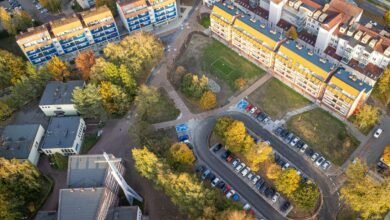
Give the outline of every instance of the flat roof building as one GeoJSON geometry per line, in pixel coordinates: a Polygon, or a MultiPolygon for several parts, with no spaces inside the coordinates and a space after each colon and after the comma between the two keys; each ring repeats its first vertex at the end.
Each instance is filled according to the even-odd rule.
{"type": "Polygon", "coordinates": [[[27,160],[31,162],[32,164],[37,165],[39,158],[39,154],[38,150],[45,131],[43,127],[38,124],[24,124],[20,125],[10,125],[6,126],[0,138],[0,157],[5,157],[3,158],[10,159],[27,160]]]}

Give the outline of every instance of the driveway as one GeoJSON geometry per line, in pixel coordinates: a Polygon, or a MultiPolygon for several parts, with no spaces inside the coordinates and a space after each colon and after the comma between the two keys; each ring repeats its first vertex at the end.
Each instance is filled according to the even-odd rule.
{"type": "MultiPolygon", "coordinates": [[[[273,148],[280,153],[283,157],[287,158],[301,170],[314,180],[321,190],[324,201],[323,205],[321,209],[319,219],[329,220],[330,219],[335,219],[339,206],[339,199],[337,193],[332,193],[333,183],[330,182],[327,176],[315,168],[307,161],[302,159],[302,156],[298,154],[283,143],[269,132],[263,128],[252,118],[242,113],[236,112],[228,112],[221,114],[230,116],[245,123],[246,127],[258,135],[271,141],[273,148]]],[[[197,156],[201,160],[215,172],[232,185],[233,188],[240,194],[261,213],[268,219],[282,219],[284,218],[265,201],[253,192],[253,190],[239,178],[220,161],[216,160],[209,150],[209,145],[208,141],[212,130],[216,121],[217,116],[212,116],[200,122],[194,129],[193,134],[194,134],[193,139],[197,156]]]]}

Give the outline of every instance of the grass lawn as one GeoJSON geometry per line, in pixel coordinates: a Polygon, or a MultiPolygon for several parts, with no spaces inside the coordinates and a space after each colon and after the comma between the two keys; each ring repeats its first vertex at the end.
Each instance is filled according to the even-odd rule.
{"type": "Polygon", "coordinates": [[[200,21],[199,22],[204,28],[208,28],[210,25],[210,16],[208,15],[203,17],[202,17],[200,21]]]}
{"type": "Polygon", "coordinates": [[[234,82],[237,79],[241,77],[247,80],[253,79],[261,76],[266,72],[254,64],[237,54],[237,53],[216,40],[214,40],[207,45],[203,51],[202,58],[203,63],[207,71],[216,76],[220,79],[224,81],[234,90],[236,90],[234,82]]]}
{"type": "Polygon", "coordinates": [[[146,117],[147,122],[152,123],[156,123],[173,120],[177,118],[179,116],[180,112],[175,106],[174,101],[168,97],[168,95],[165,90],[161,89],[159,89],[159,91],[161,95],[161,97],[158,103],[151,109],[147,111],[147,119],[146,117]]]}
{"type": "Polygon", "coordinates": [[[80,154],[87,154],[92,147],[96,144],[99,139],[96,134],[89,134],[84,137],[84,139],[80,154]]]}
{"type": "Polygon", "coordinates": [[[329,113],[317,107],[316,109],[297,115],[291,118],[287,123],[289,129],[302,138],[315,150],[323,154],[327,159],[340,166],[356,148],[361,143],[348,133],[344,123],[340,121],[329,113]]]}
{"type": "Polygon", "coordinates": [[[311,102],[303,96],[296,92],[292,89],[285,85],[280,81],[278,79],[272,78],[262,86],[254,91],[249,97],[249,101],[259,106],[268,114],[275,119],[279,119],[283,117],[286,113],[295,109],[298,109],[310,104],[311,102]]]}

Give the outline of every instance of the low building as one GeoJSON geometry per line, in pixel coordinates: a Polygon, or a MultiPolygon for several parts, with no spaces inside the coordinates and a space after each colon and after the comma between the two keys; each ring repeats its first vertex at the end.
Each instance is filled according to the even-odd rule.
{"type": "Polygon", "coordinates": [[[4,158],[8,159],[29,160],[32,164],[37,165],[40,156],[38,150],[45,131],[41,125],[37,124],[25,124],[21,125],[12,125],[6,126],[1,136],[0,141],[0,157],[4,157],[4,158]]]}
{"type": "Polygon", "coordinates": [[[69,82],[53,81],[48,83],[44,91],[39,104],[39,108],[43,111],[45,115],[49,117],[54,116],[68,116],[79,115],[76,108],[72,101],[72,94],[75,88],[78,87],[83,88],[86,82],[79,80],[76,81],[67,81],[69,82]]]}
{"type": "Polygon", "coordinates": [[[50,121],[45,135],[41,147],[41,151],[47,155],[51,155],[57,153],[59,153],[65,156],[70,155],[79,154],[82,146],[86,126],[84,121],[81,117],[77,116],[70,117],[53,117],[50,121]]]}

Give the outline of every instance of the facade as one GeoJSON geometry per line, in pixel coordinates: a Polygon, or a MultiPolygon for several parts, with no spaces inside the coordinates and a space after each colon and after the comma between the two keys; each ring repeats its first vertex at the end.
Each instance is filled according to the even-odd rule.
{"type": "Polygon", "coordinates": [[[1,136],[0,143],[0,157],[5,157],[3,158],[10,159],[27,160],[31,162],[32,164],[37,165],[39,160],[39,154],[38,150],[45,132],[44,128],[38,124],[24,124],[22,125],[12,125],[6,126],[1,136]]]}
{"type": "Polygon", "coordinates": [[[43,93],[39,104],[39,108],[43,111],[45,115],[49,117],[54,116],[71,116],[78,115],[77,110],[72,101],[72,96],[74,89],[78,87],[83,89],[85,82],[81,80],[76,80],[74,81],[63,82],[59,81],[52,81],[47,84],[45,89],[43,93]]]}
{"type": "Polygon", "coordinates": [[[41,151],[47,155],[52,155],[56,153],[59,153],[65,156],[79,154],[82,146],[86,125],[84,121],[81,117],[77,116],[72,116],[70,117],[52,117],[50,121],[45,135],[41,147],[41,151]]]}
{"type": "Polygon", "coordinates": [[[119,33],[113,16],[111,12],[105,5],[79,14],[74,14],[71,16],[62,18],[41,26],[28,29],[26,33],[21,33],[16,36],[18,45],[32,64],[36,65],[44,63],[48,61],[54,56],[68,55],[73,56],[79,52],[86,49],[95,49],[95,47],[107,41],[114,41],[119,40],[119,33]]]}
{"type": "Polygon", "coordinates": [[[389,39],[385,33],[380,34],[367,27],[356,23],[360,18],[362,10],[341,0],[332,0],[329,4],[322,6],[309,0],[295,1],[279,1],[275,0],[269,1],[264,0],[254,6],[251,2],[240,1],[220,3],[215,3],[210,16],[211,22],[210,29],[215,38],[231,46],[253,62],[266,67],[279,79],[287,85],[314,101],[344,117],[349,117],[370,95],[373,87],[382,73],[384,68],[389,65],[390,46],[389,39]],[[286,31],[293,26],[298,30],[298,40],[288,39],[285,35],[286,31]],[[323,38],[322,29],[337,30],[339,38],[335,40],[331,37],[323,38]],[[346,20],[355,24],[343,30],[340,24],[346,20]],[[335,9],[342,6],[349,9],[342,13],[335,9]],[[356,35],[359,42],[355,42],[351,39],[356,35]],[[341,34],[348,33],[348,29],[351,33],[349,37],[341,34]],[[268,7],[269,11],[261,7],[261,5],[268,7]],[[332,49],[332,41],[337,47],[332,49]],[[368,44],[362,47],[363,42],[368,44]],[[317,35],[312,34],[317,30],[317,35]],[[374,42],[370,45],[370,39],[374,42]],[[296,22],[292,24],[287,21],[296,22]],[[300,27],[295,26],[297,23],[300,27]]]}
{"type": "Polygon", "coordinates": [[[174,20],[178,18],[178,11],[177,7],[176,0],[134,0],[118,0],[117,3],[117,8],[121,19],[127,30],[130,32],[141,30],[149,31],[161,25],[167,24],[174,20]]]}

